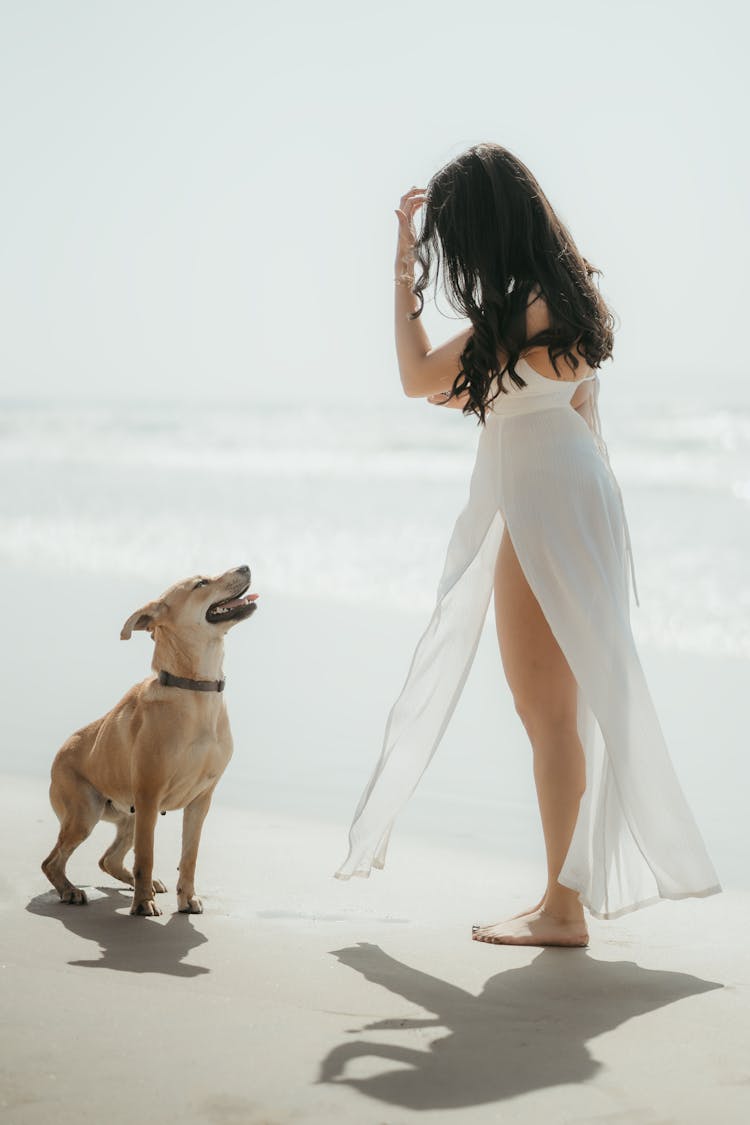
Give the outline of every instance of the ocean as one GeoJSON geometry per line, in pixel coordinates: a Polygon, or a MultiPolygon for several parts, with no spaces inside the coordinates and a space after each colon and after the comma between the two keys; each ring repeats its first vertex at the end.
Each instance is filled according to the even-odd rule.
{"type": "MultiPolygon", "coordinates": [[[[467,496],[478,432],[475,420],[413,400],[399,399],[395,405],[244,404],[238,405],[4,403],[1,412],[0,558],[14,567],[143,578],[163,587],[190,573],[215,573],[245,561],[252,565],[254,590],[430,613],[450,532],[467,496]]],[[[635,638],[661,650],[750,657],[750,407],[703,408],[697,403],[659,405],[658,411],[622,401],[610,411],[603,390],[601,404],[603,432],[626,505],[641,604],[631,612],[635,638]]]]}

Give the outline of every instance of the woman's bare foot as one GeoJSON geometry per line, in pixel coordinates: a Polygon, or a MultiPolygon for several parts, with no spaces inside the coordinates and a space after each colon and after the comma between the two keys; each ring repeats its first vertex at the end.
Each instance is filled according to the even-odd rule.
{"type": "Polygon", "coordinates": [[[583,917],[573,917],[569,919],[549,914],[543,907],[530,913],[483,927],[472,934],[472,940],[496,944],[579,947],[588,945],[589,934],[583,917]]]}
{"type": "MultiPolygon", "coordinates": [[[[547,892],[545,891],[539,901],[535,905],[524,910],[504,920],[509,921],[520,918],[538,911],[544,904],[546,898],[547,892]]],[[[474,923],[472,926],[472,934],[489,928],[496,923],[474,923]]]]}

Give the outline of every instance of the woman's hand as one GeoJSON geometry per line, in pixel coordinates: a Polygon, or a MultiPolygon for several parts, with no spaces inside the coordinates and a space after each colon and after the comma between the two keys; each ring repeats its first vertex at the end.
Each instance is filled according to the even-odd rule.
{"type": "Polygon", "coordinates": [[[413,187],[401,197],[399,208],[395,210],[398,220],[398,237],[395,267],[396,277],[413,274],[414,248],[417,239],[414,221],[415,212],[422,206],[426,199],[425,189],[413,187]]]}

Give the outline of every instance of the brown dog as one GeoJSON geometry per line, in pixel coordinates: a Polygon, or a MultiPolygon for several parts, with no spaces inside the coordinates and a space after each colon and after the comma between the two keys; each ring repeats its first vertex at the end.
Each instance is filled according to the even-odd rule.
{"type": "Polygon", "coordinates": [[[149,630],[154,641],[153,676],[134,686],[108,714],[73,734],[58,752],[52,765],[50,799],[61,825],[57,843],[41,867],[65,903],[86,904],[86,894],[68,880],[65,869],[69,858],[101,818],[116,823],[116,838],[101,858],[100,866],[107,874],[135,887],[131,914],[161,915],[154,893],[167,890],[153,875],[154,829],[159,812],[183,809],[182,853],[179,867],[178,910],[198,914],[203,908],[194,888],[194,874],[201,830],[216,785],[232,756],[232,740],[223,691],[224,636],[234,624],[249,617],[255,611],[257,594],[249,594],[250,568],[243,566],[212,579],[197,576],[175,584],[158,599],[135,612],[124,624],[120,638],[128,640],[133,630],[149,630]],[[124,866],[125,855],[135,847],[134,872],[124,866]]]}

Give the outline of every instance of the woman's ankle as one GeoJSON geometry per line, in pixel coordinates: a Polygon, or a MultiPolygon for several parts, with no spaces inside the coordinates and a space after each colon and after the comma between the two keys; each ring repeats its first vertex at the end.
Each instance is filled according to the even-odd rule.
{"type": "Polygon", "coordinates": [[[547,916],[564,923],[585,922],[584,909],[578,897],[577,892],[562,888],[553,892],[547,892],[543,901],[541,909],[547,916]]]}

